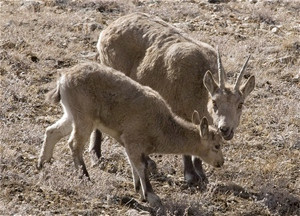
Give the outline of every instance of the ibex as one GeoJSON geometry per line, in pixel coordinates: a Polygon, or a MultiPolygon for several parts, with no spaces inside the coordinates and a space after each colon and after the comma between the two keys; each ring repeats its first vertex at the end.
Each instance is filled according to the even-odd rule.
{"type": "Polygon", "coordinates": [[[215,167],[221,167],[224,162],[221,146],[222,138],[214,128],[208,126],[208,120],[204,117],[201,122],[197,110],[193,114],[192,123],[188,122],[174,114],[168,104],[157,92],[134,81],[122,73],[108,67],[95,63],[82,63],[70,69],[60,77],[57,83],[57,87],[48,93],[48,98],[55,102],[61,102],[64,113],[61,119],[46,129],[45,137],[38,163],[38,168],[42,167],[43,163],[49,161],[52,157],[55,144],[63,137],[70,134],[69,143],[76,169],[81,168],[84,175],[89,176],[83,158],[83,152],[84,146],[93,130],[98,129],[116,139],[125,149],[131,165],[135,189],[141,193],[143,199],[147,200],[152,206],[157,207],[161,206],[161,200],[154,192],[147,175],[145,158],[151,153],[170,154],[185,154],[199,156],[202,160],[215,167]]]}
{"type": "MultiPolygon", "coordinates": [[[[200,117],[207,116],[210,124],[214,124],[218,129],[225,140],[229,140],[233,138],[234,132],[239,123],[243,105],[245,99],[254,88],[255,84],[255,79],[252,75],[247,81],[242,84],[243,75],[248,59],[240,73],[234,86],[230,85],[226,82],[226,75],[223,69],[220,56],[212,47],[205,43],[193,40],[180,30],[176,28],[156,17],[142,13],[134,13],[122,17],[113,22],[104,30],[100,34],[97,46],[101,63],[121,71],[143,85],[149,86],[160,93],[160,94],[168,103],[175,113],[186,120],[189,120],[189,115],[195,110],[199,111],[200,117]],[[215,80],[212,75],[216,75],[218,71],[218,81],[215,80]]],[[[184,156],[184,171],[185,179],[190,183],[195,183],[201,180],[208,181],[203,171],[201,161],[197,159],[193,160],[190,156],[184,156]]],[[[95,131],[91,141],[90,150],[95,152],[100,158],[101,154],[101,132],[95,131]]],[[[155,164],[150,158],[146,158],[149,164],[155,164]]]]}

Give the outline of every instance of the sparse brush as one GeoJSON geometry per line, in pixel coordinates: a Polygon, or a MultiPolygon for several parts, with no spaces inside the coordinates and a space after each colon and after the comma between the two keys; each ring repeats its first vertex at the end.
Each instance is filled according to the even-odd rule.
{"type": "Polygon", "coordinates": [[[256,18],[259,22],[263,22],[269,25],[274,25],[276,24],[276,20],[273,15],[273,12],[267,8],[260,8],[262,9],[255,10],[253,11],[253,15],[252,15],[255,20],[256,18]]]}

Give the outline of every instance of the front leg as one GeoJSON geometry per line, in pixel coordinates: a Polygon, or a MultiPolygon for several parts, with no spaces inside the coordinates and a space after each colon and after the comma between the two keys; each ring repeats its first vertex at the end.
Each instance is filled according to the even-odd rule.
{"type": "Polygon", "coordinates": [[[137,150],[136,148],[131,150],[132,149],[126,148],[126,152],[128,156],[130,164],[131,164],[133,177],[135,188],[139,192],[140,188],[141,185],[141,189],[142,199],[148,201],[151,207],[152,206],[153,207],[162,209],[162,204],[160,199],[154,192],[151,184],[149,180],[147,169],[147,161],[145,155],[141,153],[136,152],[137,150]]]}
{"type": "MultiPolygon", "coordinates": [[[[151,174],[157,173],[157,168],[156,164],[149,156],[145,156],[144,159],[144,163],[146,164],[146,168],[151,174]]],[[[141,194],[142,198],[143,197],[143,193],[141,187],[140,179],[135,169],[132,169],[133,178],[134,186],[136,192],[141,194]]],[[[147,200],[143,200],[141,201],[145,201],[147,200]]]]}
{"type": "Polygon", "coordinates": [[[206,183],[207,179],[203,171],[202,167],[202,163],[199,159],[197,160],[192,161],[192,157],[190,156],[185,155],[183,156],[184,166],[184,177],[188,184],[191,185],[199,185],[199,183],[202,187],[202,184],[206,183]],[[202,175],[201,173],[202,170],[202,175]]]}
{"type": "Polygon", "coordinates": [[[204,170],[203,171],[202,160],[196,157],[191,158],[193,159],[193,165],[196,172],[199,177],[200,177],[201,181],[202,182],[206,184],[210,183],[209,182],[204,170]]]}
{"type": "Polygon", "coordinates": [[[133,182],[135,191],[141,195],[142,201],[146,201],[143,196],[144,196],[143,193],[141,186],[140,179],[138,174],[135,168],[131,165],[131,167],[133,182]]]}

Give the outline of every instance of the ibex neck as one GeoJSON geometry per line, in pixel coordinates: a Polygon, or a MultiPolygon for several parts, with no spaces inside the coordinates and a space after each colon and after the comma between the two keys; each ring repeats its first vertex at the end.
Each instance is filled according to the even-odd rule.
{"type": "Polygon", "coordinates": [[[167,122],[165,122],[166,126],[164,127],[169,130],[164,132],[162,142],[164,142],[160,146],[164,148],[158,148],[158,153],[172,154],[193,155],[198,155],[201,147],[201,141],[199,132],[197,126],[178,117],[173,118],[169,118],[167,122]]]}

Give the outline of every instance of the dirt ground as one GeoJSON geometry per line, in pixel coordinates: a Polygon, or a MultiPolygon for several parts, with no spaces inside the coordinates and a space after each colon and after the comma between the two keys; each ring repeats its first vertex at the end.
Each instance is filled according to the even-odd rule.
{"type": "Polygon", "coordinates": [[[65,139],[56,146],[53,161],[40,171],[36,169],[37,160],[46,127],[57,120],[62,112],[61,107],[45,103],[45,94],[53,85],[59,70],[89,60],[93,60],[96,54],[96,45],[99,34],[107,25],[122,15],[137,11],[156,15],[189,33],[193,38],[207,43],[215,47],[219,45],[222,52],[223,65],[232,80],[250,53],[251,57],[247,73],[256,75],[256,87],[246,101],[240,124],[234,138],[224,144],[225,165],[221,170],[204,165],[210,183],[204,191],[195,186],[188,186],[183,179],[181,156],[152,156],[158,165],[158,173],[150,177],[155,190],[162,199],[169,215],[300,215],[300,57],[300,4],[298,0],[178,0],[174,1],[146,0],[89,0],[85,1],[63,0],[30,0],[10,1],[0,0],[0,191],[0,215],[155,215],[154,211],[145,203],[141,202],[138,195],[134,192],[130,169],[123,148],[110,137],[104,139],[103,160],[100,165],[92,166],[88,150],[84,156],[92,181],[80,180],[76,171],[65,139]]]}

